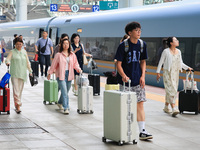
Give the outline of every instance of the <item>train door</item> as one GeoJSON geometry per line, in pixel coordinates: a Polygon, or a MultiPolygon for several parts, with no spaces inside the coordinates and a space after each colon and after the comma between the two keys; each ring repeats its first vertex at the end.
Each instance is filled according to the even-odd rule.
{"type": "Polygon", "coordinates": [[[54,46],[58,44],[58,38],[57,31],[58,33],[58,28],[53,27],[49,29],[49,39],[50,37],[52,41],[54,46]]]}
{"type": "Polygon", "coordinates": [[[44,30],[45,29],[41,28],[39,30],[39,35],[38,39],[42,37],[42,33],[44,30]]]}

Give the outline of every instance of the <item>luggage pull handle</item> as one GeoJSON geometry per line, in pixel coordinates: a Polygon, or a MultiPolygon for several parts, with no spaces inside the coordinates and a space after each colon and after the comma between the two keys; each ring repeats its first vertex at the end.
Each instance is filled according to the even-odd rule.
{"type": "MultiPolygon", "coordinates": [[[[130,93],[131,81],[132,80],[128,80],[129,87],[128,85],[129,89],[128,89],[130,93]]],[[[125,92],[125,82],[123,82],[123,92],[125,92]]]]}
{"type": "MultiPolygon", "coordinates": [[[[194,84],[194,70],[191,70],[191,85],[192,83],[191,88],[191,93],[193,93],[194,86],[193,88],[194,84]]],[[[189,82],[189,77],[190,73],[188,69],[186,71],[186,79],[185,84],[187,85],[188,80],[189,82]]],[[[186,88],[185,89],[184,88],[185,94],[187,89],[186,88]]]]}
{"type": "MultiPolygon", "coordinates": [[[[7,71],[9,74],[9,65],[7,65],[7,71]]],[[[9,80],[8,82],[8,89],[9,87],[9,80]]]]}

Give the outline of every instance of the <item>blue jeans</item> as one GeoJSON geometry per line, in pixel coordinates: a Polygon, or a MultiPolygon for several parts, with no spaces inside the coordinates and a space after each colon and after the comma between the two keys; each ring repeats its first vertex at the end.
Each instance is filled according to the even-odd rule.
{"type": "Polygon", "coordinates": [[[64,110],[69,109],[69,98],[68,93],[71,87],[71,81],[68,81],[68,76],[69,72],[70,71],[66,70],[65,75],[65,80],[59,80],[59,78],[57,78],[57,79],[59,90],[61,90],[61,95],[59,99],[58,103],[63,105],[64,110]]]}

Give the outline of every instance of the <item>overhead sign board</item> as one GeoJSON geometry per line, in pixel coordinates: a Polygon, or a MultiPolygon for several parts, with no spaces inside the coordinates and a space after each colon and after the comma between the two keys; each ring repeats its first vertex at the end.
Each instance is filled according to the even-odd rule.
{"type": "Polygon", "coordinates": [[[99,1],[100,9],[101,10],[105,10],[118,9],[118,1],[99,1]]]}
{"type": "Polygon", "coordinates": [[[51,4],[50,7],[50,11],[59,12],[92,12],[93,10],[93,6],[91,5],[81,5],[73,4],[75,5],[63,4],[51,4]]]}
{"type": "Polygon", "coordinates": [[[99,11],[99,5],[93,5],[93,12],[95,12],[99,11]]]}
{"type": "Polygon", "coordinates": [[[6,16],[4,15],[2,16],[0,16],[0,20],[6,20],[6,16]]]}

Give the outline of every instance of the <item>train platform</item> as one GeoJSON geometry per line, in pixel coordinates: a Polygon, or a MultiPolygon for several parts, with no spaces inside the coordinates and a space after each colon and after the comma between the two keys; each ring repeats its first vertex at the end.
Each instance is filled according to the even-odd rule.
{"type": "MultiPolygon", "coordinates": [[[[106,144],[102,142],[103,130],[103,92],[106,79],[105,77],[101,77],[101,92],[100,96],[94,96],[93,102],[94,112],[93,114],[77,114],[77,98],[70,89],[69,95],[70,115],[65,115],[59,111],[57,105],[43,105],[43,85],[45,78],[43,77],[38,77],[39,85],[32,87],[31,86],[28,80],[25,84],[22,96],[22,110],[21,114],[16,114],[14,110],[14,105],[12,91],[12,85],[10,85],[11,91],[11,110],[10,115],[4,114],[0,115],[0,149],[3,150],[47,150],[112,150],[175,150],[200,150],[200,137],[199,133],[200,127],[199,123],[200,121],[200,115],[195,115],[192,113],[180,114],[175,118],[170,115],[163,112],[164,102],[164,89],[146,85],[146,90],[147,102],[144,104],[146,116],[146,130],[153,135],[153,140],[141,141],[137,135],[137,139],[138,143],[134,145],[130,143],[120,146],[116,143],[108,140],[106,144]]],[[[6,73],[6,67],[3,63],[0,67],[0,78],[6,73]]],[[[139,136],[138,129],[137,132],[139,136]]]]}

